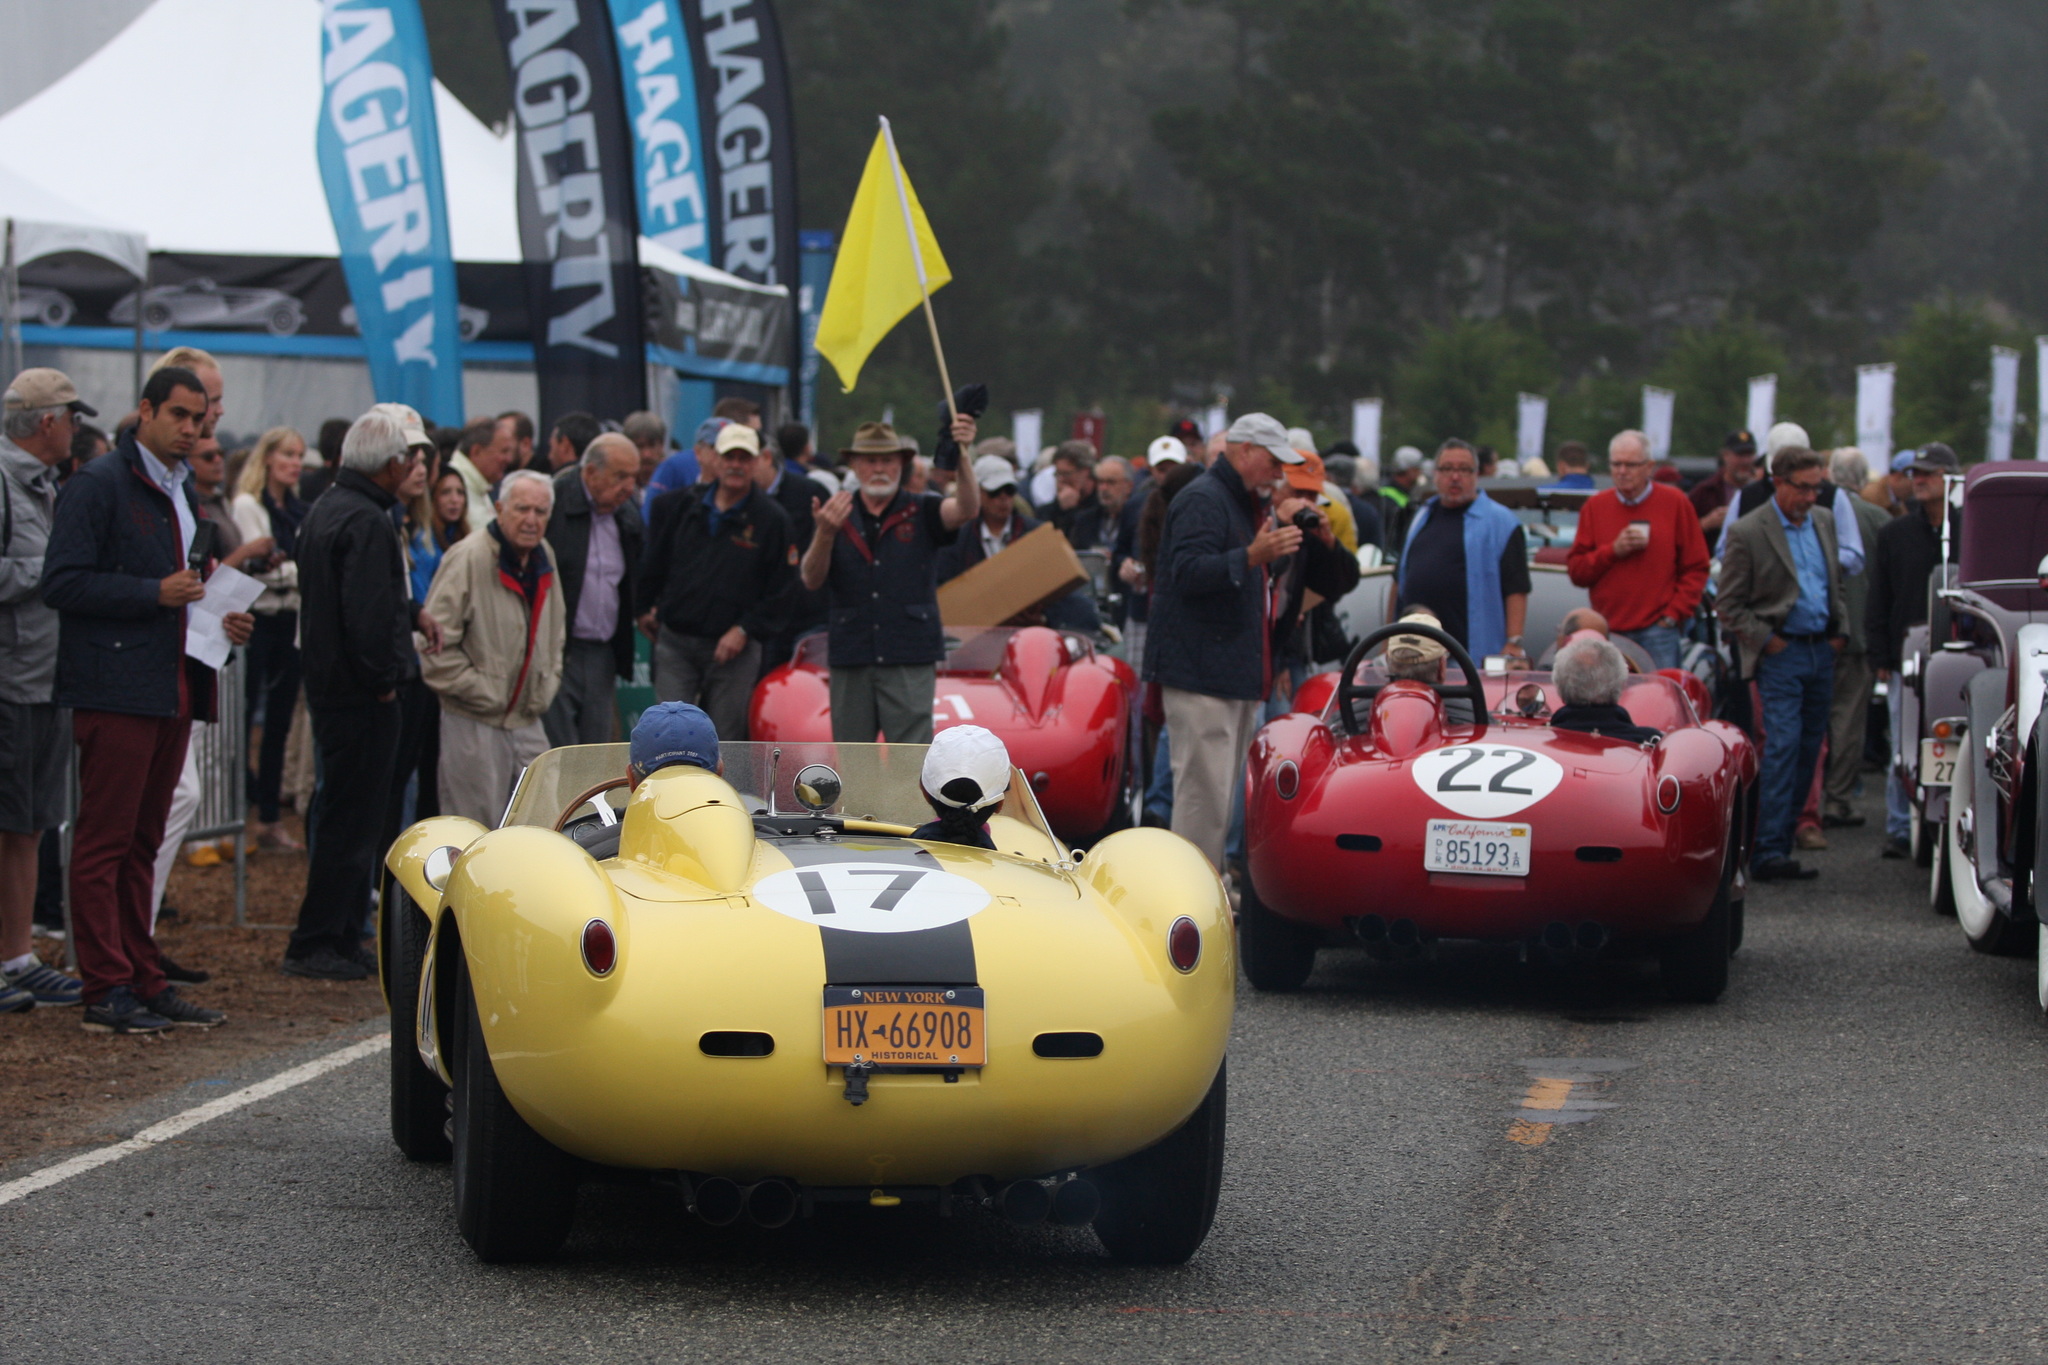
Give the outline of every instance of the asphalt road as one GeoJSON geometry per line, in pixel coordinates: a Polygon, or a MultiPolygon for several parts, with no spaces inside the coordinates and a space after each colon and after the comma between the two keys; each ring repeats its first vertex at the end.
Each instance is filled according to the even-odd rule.
{"type": "MultiPolygon", "coordinates": [[[[1711,1008],[1666,1004],[1650,972],[1611,968],[1577,980],[1474,954],[1393,969],[1333,953],[1302,996],[1243,996],[1232,1050],[1229,1169],[1214,1232],[1196,1261],[1175,1271],[1121,1269],[1101,1259],[1090,1235],[861,1208],[777,1233],[697,1227],[666,1197],[620,1188],[585,1189],[577,1231],[559,1262],[539,1267],[479,1267],[455,1233],[447,1168],[406,1165],[386,1138],[381,1055],[357,1062],[158,1146],[0,1207],[0,1357],[9,1360],[1103,1360],[2038,1360],[2045,1350],[2042,1186],[2048,1172],[2048,1031],[2033,1004],[2031,961],[1979,957],[1926,909],[1919,871],[1878,860],[1870,830],[1837,835],[1821,882],[1755,891],[1730,992],[1711,1008]]],[[[283,1058],[137,1110],[132,1130],[301,1058],[283,1058]]]]}

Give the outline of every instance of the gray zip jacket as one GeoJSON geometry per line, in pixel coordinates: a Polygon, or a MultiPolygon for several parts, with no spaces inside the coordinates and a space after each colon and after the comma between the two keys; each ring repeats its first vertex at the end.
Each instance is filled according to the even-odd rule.
{"type": "Polygon", "coordinates": [[[0,701],[15,703],[47,703],[52,700],[59,629],[59,613],[44,604],[38,592],[51,528],[56,489],[55,470],[0,436],[0,636],[0,701]]]}

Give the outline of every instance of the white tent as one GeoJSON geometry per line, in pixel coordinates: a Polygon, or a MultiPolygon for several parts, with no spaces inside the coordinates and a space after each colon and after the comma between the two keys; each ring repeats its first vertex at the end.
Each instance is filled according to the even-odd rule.
{"type": "MultiPolygon", "coordinates": [[[[4,234],[4,245],[0,245],[0,383],[23,368],[19,325],[23,311],[19,277],[20,266],[74,254],[95,257],[142,281],[148,273],[148,245],[144,234],[112,224],[18,174],[0,167],[0,234],[4,234]]],[[[139,371],[140,337],[138,329],[136,357],[139,371]]]]}

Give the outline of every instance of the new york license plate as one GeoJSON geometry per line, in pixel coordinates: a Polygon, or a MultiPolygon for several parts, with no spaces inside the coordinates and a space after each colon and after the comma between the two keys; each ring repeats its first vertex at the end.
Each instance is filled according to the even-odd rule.
{"type": "Polygon", "coordinates": [[[1427,822],[1424,856],[1427,871],[1522,877],[1530,874],[1531,826],[1519,823],[1437,819],[1427,822]]]}
{"type": "Polygon", "coordinates": [[[1957,763],[1961,750],[1961,742],[1956,740],[1924,739],[1921,744],[1919,779],[1922,784],[1931,787],[1951,787],[1954,781],[1957,763]]]}
{"type": "Polygon", "coordinates": [[[828,987],[824,988],[823,1055],[829,1065],[860,1063],[884,1067],[952,1068],[985,1066],[984,994],[980,987],[828,987]]]}

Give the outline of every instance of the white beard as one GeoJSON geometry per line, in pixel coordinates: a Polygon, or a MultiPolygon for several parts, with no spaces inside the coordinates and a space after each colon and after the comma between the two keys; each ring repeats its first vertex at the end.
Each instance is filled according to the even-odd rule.
{"type": "Polygon", "coordinates": [[[893,499],[901,487],[901,473],[892,476],[864,481],[861,485],[861,490],[864,495],[879,500],[893,499]]]}

